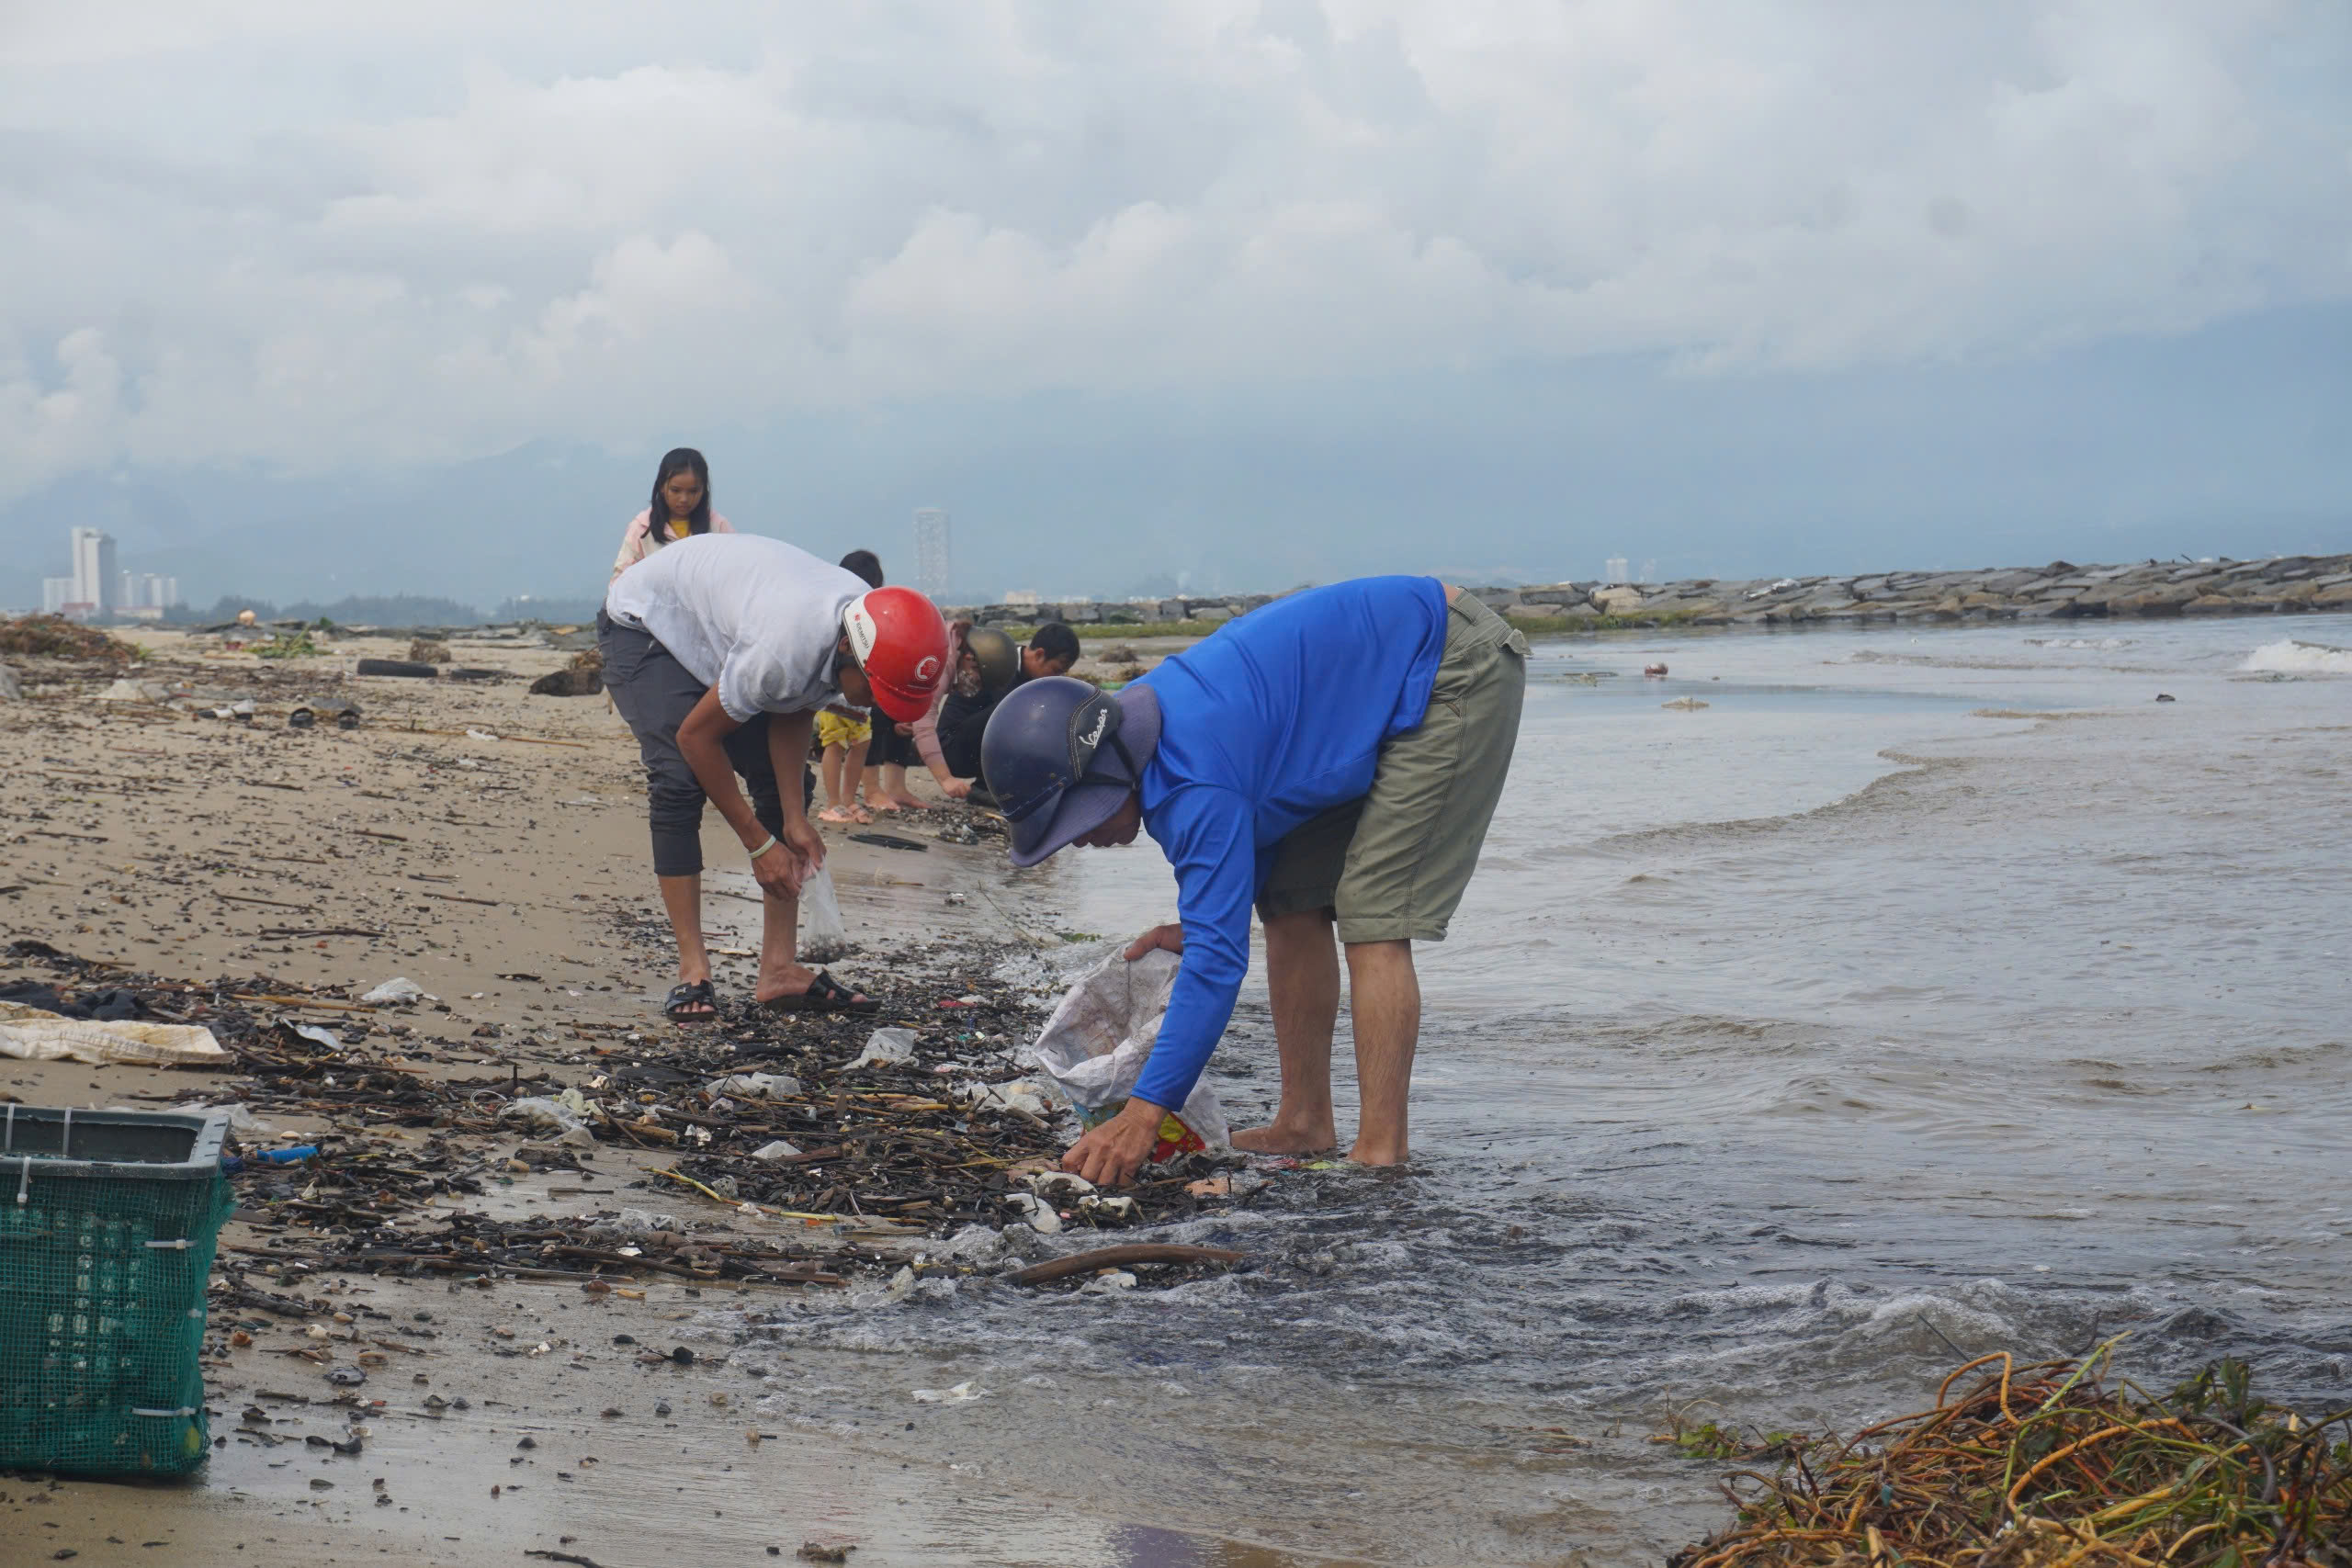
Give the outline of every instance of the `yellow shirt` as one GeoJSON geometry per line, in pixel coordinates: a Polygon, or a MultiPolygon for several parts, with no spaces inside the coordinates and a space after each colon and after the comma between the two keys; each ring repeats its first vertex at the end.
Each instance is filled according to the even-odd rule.
{"type": "Polygon", "coordinates": [[[691,536],[692,527],[690,519],[673,519],[669,524],[670,535],[673,540],[682,540],[691,536]]]}

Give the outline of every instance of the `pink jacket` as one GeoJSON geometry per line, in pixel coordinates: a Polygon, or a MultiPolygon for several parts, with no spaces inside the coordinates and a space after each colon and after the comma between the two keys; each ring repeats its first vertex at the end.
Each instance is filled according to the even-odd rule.
{"type": "MultiPolygon", "coordinates": [[[[611,579],[616,579],[625,570],[659,547],[651,538],[650,509],[638,513],[627,527],[622,543],[612,570],[611,579]]],[[[715,511],[710,517],[710,533],[733,533],[732,525],[715,511]]]]}
{"type": "Polygon", "coordinates": [[[938,716],[953,686],[954,672],[957,670],[968,621],[950,622],[950,646],[946,667],[950,678],[943,682],[931,707],[913,726],[913,735],[919,753],[938,781],[944,784],[953,774],[946,765],[942,746],[936,736],[938,716]]]}

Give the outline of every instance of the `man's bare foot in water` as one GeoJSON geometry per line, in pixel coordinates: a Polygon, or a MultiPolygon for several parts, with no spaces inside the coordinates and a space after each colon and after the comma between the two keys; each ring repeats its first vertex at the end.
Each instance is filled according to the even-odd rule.
{"type": "Polygon", "coordinates": [[[1231,1145],[1246,1152],[1277,1155],[1306,1155],[1331,1151],[1338,1146],[1334,1124],[1328,1120],[1316,1126],[1303,1126],[1285,1123],[1278,1118],[1272,1124],[1232,1134],[1231,1145]]]}

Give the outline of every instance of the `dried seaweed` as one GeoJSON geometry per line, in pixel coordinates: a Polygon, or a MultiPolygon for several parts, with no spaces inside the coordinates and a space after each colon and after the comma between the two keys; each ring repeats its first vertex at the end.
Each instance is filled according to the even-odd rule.
{"type": "Polygon", "coordinates": [[[2245,1364],[2222,1360],[2159,1398],[2107,1377],[2113,1341],[2086,1360],[2019,1367],[2006,1351],[1970,1361],[1946,1379],[1933,1409],[1877,1425],[1847,1440],[1792,1438],[1776,1474],[1736,1471],[1724,1483],[1739,1518],[1726,1532],[1673,1555],[1669,1568],[1795,1568],[1834,1564],[1931,1564],[1942,1568],[2342,1568],[2352,1563],[2352,1408],[2311,1422],[2256,1396],[2245,1364]]]}

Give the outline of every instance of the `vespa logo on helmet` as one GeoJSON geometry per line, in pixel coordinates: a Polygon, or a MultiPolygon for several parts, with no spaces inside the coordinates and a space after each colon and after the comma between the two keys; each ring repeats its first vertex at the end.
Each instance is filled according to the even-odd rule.
{"type": "Polygon", "coordinates": [[[1106,706],[1097,710],[1093,725],[1089,732],[1078,738],[1079,744],[1091,750],[1100,745],[1108,724],[1110,710],[1106,706]]]}

